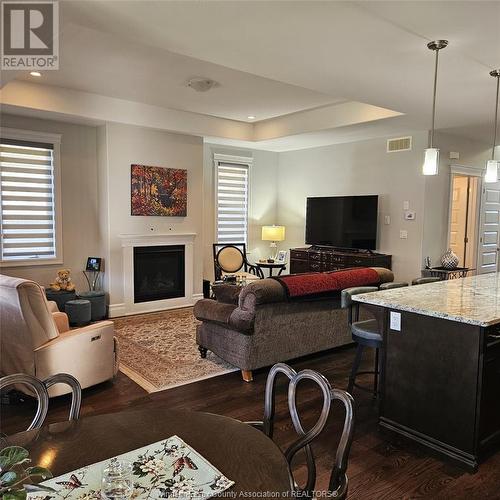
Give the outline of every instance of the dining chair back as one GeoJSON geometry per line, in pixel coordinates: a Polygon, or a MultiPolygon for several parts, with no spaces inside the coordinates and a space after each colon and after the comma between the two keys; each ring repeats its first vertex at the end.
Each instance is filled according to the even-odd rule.
{"type": "Polygon", "coordinates": [[[69,416],[69,420],[77,420],[79,417],[82,396],[81,387],[77,379],[68,374],[57,374],[50,377],[43,381],[31,375],[19,373],[5,376],[0,379],[0,391],[10,386],[25,385],[34,394],[37,400],[37,409],[33,419],[27,430],[40,428],[43,424],[48,411],[49,401],[48,389],[55,384],[62,383],[69,385],[72,392],[72,396],[69,416]]]}
{"type": "Polygon", "coordinates": [[[352,441],[354,424],[354,410],[352,397],[345,391],[332,388],[327,379],[319,373],[308,369],[297,372],[284,363],[278,363],[271,368],[267,379],[265,393],[265,406],[263,420],[259,422],[247,422],[251,425],[261,430],[272,440],[274,429],[276,382],[278,374],[282,374],[289,378],[288,393],[288,406],[295,432],[300,436],[283,452],[289,465],[291,488],[301,496],[312,499],[316,483],[316,468],[311,443],[323,430],[327,422],[333,401],[338,399],[344,405],[345,411],[344,426],[336,452],[335,461],[330,477],[329,486],[329,494],[335,498],[343,499],[347,498],[348,480],[346,473],[349,454],[352,441]],[[302,380],[311,380],[318,385],[322,393],[323,400],[321,412],[317,421],[309,430],[304,430],[297,406],[297,387],[302,380]],[[292,470],[292,460],[301,449],[305,451],[307,466],[307,481],[305,487],[301,488],[296,482],[292,470]]]}
{"type": "Polygon", "coordinates": [[[241,272],[243,273],[252,274],[255,279],[260,277],[259,269],[248,262],[246,252],[246,243],[215,243],[213,246],[214,270],[215,279],[218,280],[222,279],[223,274],[228,273],[228,274],[241,272]]]}

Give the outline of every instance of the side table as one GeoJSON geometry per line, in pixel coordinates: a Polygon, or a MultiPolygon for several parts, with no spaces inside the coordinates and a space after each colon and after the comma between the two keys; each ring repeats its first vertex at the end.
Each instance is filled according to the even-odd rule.
{"type": "Polygon", "coordinates": [[[467,276],[469,272],[475,271],[475,269],[463,267],[458,267],[454,269],[450,270],[443,267],[433,267],[435,268],[422,269],[422,277],[438,277],[442,280],[448,280],[452,279],[463,278],[467,276]]]}
{"type": "Polygon", "coordinates": [[[275,269],[279,270],[277,276],[281,275],[281,273],[285,270],[286,270],[287,263],[281,262],[267,263],[269,262],[256,262],[255,265],[259,268],[262,273],[262,275],[264,278],[263,269],[268,269],[269,271],[269,277],[273,277],[273,269],[275,269]]]}
{"type": "Polygon", "coordinates": [[[65,310],[65,304],[69,301],[77,299],[75,291],[65,291],[61,290],[57,291],[47,287],[45,289],[45,293],[47,300],[56,302],[58,307],[59,311],[64,312],[65,310]]]}

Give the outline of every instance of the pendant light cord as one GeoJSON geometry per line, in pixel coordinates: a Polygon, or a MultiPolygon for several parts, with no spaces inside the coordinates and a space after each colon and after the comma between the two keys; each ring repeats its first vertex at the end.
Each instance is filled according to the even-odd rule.
{"type": "Polygon", "coordinates": [[[500,75],[499,75],[497,76],[496,77],[497,81],[496,90],[496,106],[495,111],[494,128],[493,141],[492,156],[492,160],[496,159],[495,158],[495,152],[497,136],[498,122],[498,117],[499,99],[500,79],[500,75]]]}
{"type": "Polygon", "coordinates": [[[432,117],[432,121],[430,139],[429,147],[433,149],[434,140],[435,118],[436,103],[437,85],[438,72],[438,68],[439,48],[435,51],[436,53],[435,64],[434,85],[433,96],[432,117]]]}

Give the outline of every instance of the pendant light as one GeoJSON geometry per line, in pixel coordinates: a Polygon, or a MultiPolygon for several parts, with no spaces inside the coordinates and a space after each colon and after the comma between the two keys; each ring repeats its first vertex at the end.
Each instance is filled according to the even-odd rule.
{"type": "Polygon", "coordinates": [[[439,51],[448,45],[448,40],[436,40],[427,44],[427,47],[431,50],[435,51],[436,56],[435,59],[434,87],[433,94],[432,121],[432,125],[429,140],[429,146],[425,151],[423,169],[423,175],[438,175],[439,159],[439,149],[434,147],[435,112],[436,108],[436,99],[437,83],[438,67],[439,51]]]}
{"type": "Polygon", "coordinates": [[[495,152],[497,135],[498,121],[499,94],[500,80],[500,69],[489,72],[491,73],[489,74],[496,79],[496,102],[494,124],[493,143],[491,160],[488,160],[486,164],[486,170],[484,178],[484,183],[493,183],[499,181],[499,175],[500,161],[495,159],[495,152]]]}

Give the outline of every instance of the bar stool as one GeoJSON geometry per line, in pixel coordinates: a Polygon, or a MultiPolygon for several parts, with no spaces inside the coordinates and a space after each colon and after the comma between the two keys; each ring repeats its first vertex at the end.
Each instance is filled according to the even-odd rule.
{"type": "MultiPolygon", "coordinates": [[[[383,338],[376,318],[359,321],[360,303],[355,303],[352,299],[353,296],[359,294],[379,291],[378,287],[354,287],[346,289],[341,292],[341,306],[348,309],[348,323],[352,334],[352,338],[357,344],[357,348],[355,357],[352,368],[347,391],[351,394],[354,386],[362,390],[369,391],[371,390],[361,386],[355,382],[357,376],[361,374],[374,374],[373,394],[374,398],[378,396],[378,381],[381,371],[381,367],[379,363],[379,351],[383,346],[383,338]],[[362,359],[362,355],[365,347],[370,347],[375,349],[375,365],[373,371],[359,371],[359,367],[362,359]]],[[[381,285],[380,290],[386,290],[404,287],[408,286],[408,283],[398,282],[394,282],[381,285]]]]}
{"type": "Polygon", "coordinates": [[[379,286],[379,290],[387,290],[392,289],[405,287],[409,286],[409,284],[405,282],[387,282],[389,283],[384,283],[379,286]]]}
{"type": "Polygon", "coordinates": [[[416,278],[413,280],[412,281],[412,285],[418,285],[436,282],[441,281],[442,280],[438,277],[419,277],[421,278],[416,278]]]}

